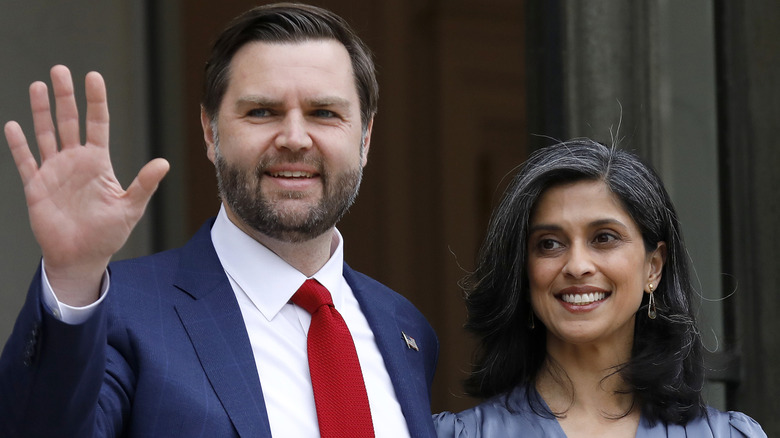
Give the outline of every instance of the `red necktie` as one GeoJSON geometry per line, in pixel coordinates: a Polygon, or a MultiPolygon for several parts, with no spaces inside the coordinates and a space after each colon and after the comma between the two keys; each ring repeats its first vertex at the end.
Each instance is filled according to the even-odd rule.
{"type": "Polygon", "coordinates": [[[308,359],[320,431],[322,438],[361,438],[374,437],[373,424],[367,395],[360,365],[351,335],[341,315],[334,307],[330,293],[325,287],[315,280],[311,279],[305,281],[292,298],[293,303],[303,308],[312,315],[307,341],[308,359]]]}

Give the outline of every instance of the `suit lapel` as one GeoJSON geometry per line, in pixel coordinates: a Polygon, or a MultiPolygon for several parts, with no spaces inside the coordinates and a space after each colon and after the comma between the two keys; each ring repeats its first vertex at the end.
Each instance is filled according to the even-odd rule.
{"type": "Polygon", "coordinates": [[[176,305],[176,311],[187,332],[203,368],[214,390],[238,433],[242,437],[271,437],[270,429],[256,365],[243,319],[233,291],[219,261],[210,239],[211,220],[202,227],[185,248],[175,285],[194,299],[176,305]]]}
{"type": "MultiPolygon", "coordinates": [[[[396,396],[408,425],[410,436],[415,437],[431,436],[431,418],[428,389],[422,366],[418,369],[412,368],[411,363],[422,363],[421,352],[408,347],[401,331],[412,337],[417,336],[413,331],[416,324],[401,312],[397,312],[395,301],[379,298],[382,294],[371,294],[372,290],[366,282],[357,277],[354,271],[344,264],[344,276],[353,291],[372,330],[395,390],[396,396]]],[[[437,347],[419,345],[420,349],[437,347]]]]}

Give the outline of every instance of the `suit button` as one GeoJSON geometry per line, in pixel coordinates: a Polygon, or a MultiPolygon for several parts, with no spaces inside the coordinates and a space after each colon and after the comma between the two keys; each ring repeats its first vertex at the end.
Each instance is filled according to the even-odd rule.
{"type": "Polygon", "coordinates": [[[25,366],[30,367],[34,362],[38,347],[38,343],[40,336],[40,326],[37,322],[31,330],[28,336],[27,341],[25,347],[23,363],[25,366]]]}

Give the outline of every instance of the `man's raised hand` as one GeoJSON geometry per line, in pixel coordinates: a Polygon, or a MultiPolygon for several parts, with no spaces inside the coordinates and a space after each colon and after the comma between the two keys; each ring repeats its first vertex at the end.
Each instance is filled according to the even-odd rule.
{"type": "Polygon", "coordinates": [[[51,110],[47,87],[42,81],[30,85],[30,98],[36,139],[41,160],[40,167],[18,122],[10,121],[5,126],[5,136],[22,180],[32,229],[44,257],[47,276],[60,301],[73,306],[82,306],[97,300],[102,275],[112,255],[121,248],[140,219],[152,195],[169,168],[168,161],[159,158],[151,161],[143,167],[125,191],[115,177],[109,154],[109,118],[105,84],[100,74],[93,72],[87,74],[85,82],[87,106],[85,144],[81,144],[78,112],[70,70],[59,64],[50,70],[56,108],[56,130],[51,110]]]}

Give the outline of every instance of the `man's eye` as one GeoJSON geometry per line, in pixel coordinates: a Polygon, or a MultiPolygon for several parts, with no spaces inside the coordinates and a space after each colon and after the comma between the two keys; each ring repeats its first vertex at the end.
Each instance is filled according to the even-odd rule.
{"type": "Polygon", "coordinates": [[[247,116],[252,117],[267,117],[270,115],[270,111],[267,109],[259,108],[258,108],[250,110],[247,114],[247,116]]]}
{"type": "Polygon", "coordinates": [[[336,116],[336,114],[332,111],[323,109],[319,109],[314,111],[313,112],[313,116],[320,118],[331,118],[336,116]]]}

